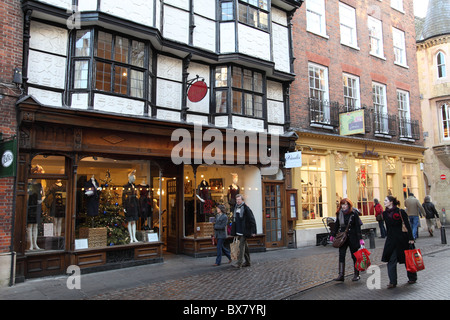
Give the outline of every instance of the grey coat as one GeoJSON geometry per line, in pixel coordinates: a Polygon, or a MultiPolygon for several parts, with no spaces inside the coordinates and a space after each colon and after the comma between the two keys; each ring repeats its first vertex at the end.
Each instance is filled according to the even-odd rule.
{"type": "Polygon", "coordinates": [[[227,227],[228,220],[227,215],[223,213],[224,214],[218,215],[216,217],[216,221],[214,227],[215,233],[215,237],[218,239],[226,239],[227,237],[226,229],[227,227]]]}

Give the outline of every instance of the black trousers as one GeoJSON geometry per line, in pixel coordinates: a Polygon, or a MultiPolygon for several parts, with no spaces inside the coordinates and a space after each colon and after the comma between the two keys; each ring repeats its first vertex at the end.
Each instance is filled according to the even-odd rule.
{"type": "Polygon", "coordinates": [[[352,254],[355,252],[360,248],[358,247],[353,246],[348,238],[344,244],[339,248],[339,261],[340,263],[344,263],[345,261],[347,249],[348,247],[350,250],[352,259],[353,259],[354,264],[356,263],[356,259],[354,255],[352,254]]]}

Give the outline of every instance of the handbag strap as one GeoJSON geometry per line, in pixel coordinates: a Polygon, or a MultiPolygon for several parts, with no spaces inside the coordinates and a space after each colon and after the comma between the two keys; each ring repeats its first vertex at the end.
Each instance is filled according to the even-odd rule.
{"type": "Polygon", "coordinates": [[[353,212],[352,215],[350,217],[349,221],[345,230],[346,234],[347,233],[353,216],[353,212]]]}

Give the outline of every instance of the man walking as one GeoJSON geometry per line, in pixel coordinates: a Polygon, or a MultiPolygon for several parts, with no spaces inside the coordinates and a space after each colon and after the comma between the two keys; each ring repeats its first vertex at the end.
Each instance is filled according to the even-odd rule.
{"type": "Polygon", "coordinates": [[[252,210],[245,204],[243,196],[240,194],[236,194],[236,205],[234,211],[235,231],[234,235],[239,237],[239,254],[237,262],[234,266],[238,268],[247,267],[251,264],[247,238],[256,236],[256,222],[252,210]],[[244,257],[246,262],[243,264],[244,257]]]}
{"type": "Polygon", "coordinates": [[[419,215],[421,217],[425,215],[425,211],[419,200],[415,197],[413,193],[408,193],[408,197],[405,201],[405,205],[407,210],[407,212],[412,230],[414,241],[417,237],[417,235],[419,223],[419,215]]]}

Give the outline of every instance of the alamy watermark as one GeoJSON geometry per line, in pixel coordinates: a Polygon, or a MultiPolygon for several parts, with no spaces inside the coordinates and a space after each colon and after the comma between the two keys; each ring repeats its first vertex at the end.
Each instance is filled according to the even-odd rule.
{"type": "Polygon", "coordinates": [[[201,125],[194,125],[194,136],[186,129],[181,128],[174,130],[171,136],[171,141],[179,141],[172,149],[171,154],[171,161],[176,165],[183,164],[206,164],[210,165],[215,164],[219,165],[226,164],[260,164],[265,165],[278,166],[279,162],[279,136],[275,134],[269,134],[265,132],[244,131],[235,129],[226,129],[224,134],[220,129],[211,128],[204,131],[204,133],[201,125]],[[204,142],[209,142],[203,149],[204,142]]]}
{"type": "Polygon", "coordinates": [[[81,271],[79,266],[73,265],[69,265],[66,272],[69,276],[66,282],[66,285],[69,290],[77,289],[81,289],[81,271]]]}
{"type": "Polygon", "coordinates": [[[67,8],[66,13],[68,13],[72,15],[66,20],[66,24],[69,30],[76,29],[81,29],[81,15],[79,10],[78,12],[78,6],[73,5],[72,8],[73,9],[67,8]]]}

